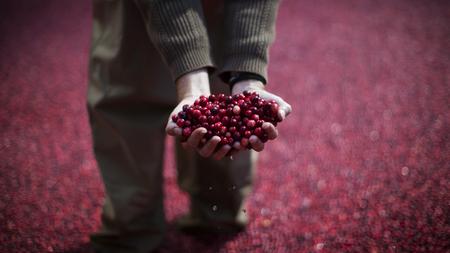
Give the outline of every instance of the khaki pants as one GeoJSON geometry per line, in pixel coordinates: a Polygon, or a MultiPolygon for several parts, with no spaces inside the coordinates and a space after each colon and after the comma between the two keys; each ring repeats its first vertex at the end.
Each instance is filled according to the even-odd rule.
{"type": "MultiPolygon", "coordinates": [[[[102,216],[102,228],[92,236],[92,243],[97,252],[148,252],[154,249],[161,243],[165,229],[165,219],[163,210],[162,167],[165,137],[164,130],[169,114],[176,104],[175,86],[160,56],[149,40],[143,19],[133,1],[116,0],[94,2],[94,19],[88,95],[88,108],[92,130],[95,154],[106,189],[106,196],[102,216]]],[[[242,211],[244,199],[249,193],[252,184],[254,157],[251,152],[244,152],[235,156],[233,161],[228,159],[217,161],[200,157],[193,151],[186,151],[177,143],[176,154],[179,186],[190,195],[191,203],[190,214],[184,222],[193,226],[216,227],[243,227],[247,222],[246,214],[242,211]]],[[[224,84],[215,84],[211,86],[215,92],[221,89],[228,89],[224,84]]]]}

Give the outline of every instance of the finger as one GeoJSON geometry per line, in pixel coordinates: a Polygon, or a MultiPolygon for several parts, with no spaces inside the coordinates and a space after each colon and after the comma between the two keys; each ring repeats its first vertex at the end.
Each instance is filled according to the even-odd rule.
{"type": "Polygon", "coordinates": [[[218,136],[213,136],[198,152],[201,156],[205,157],[209,157],[214,151],[217,145],[220,141],[220,137],[218,136]]]}
{"type": "Polygon", "coordinates": [[[231,147],[230,145],[226,145],[222,146],[215,154],[214,152],[213,158],[217,160],[220,160],[221,159],[230,151],[231,147]]]}
{"type": "Polygon", "coordinates": [[[282,103],[278,103],[280,104],[280,107],[278,111],[278,117],[282,120],[284,120],[292,111],[292,107],[287,103],[283,100],[282,103]]]}
{"type": "Polygon", "coordinates": [[[259,139],[257,136],[253,135],[249,138],[249,142],[251,143],[252,147],[254,150],[259,152],[263,150],[264,148],[264,143],[260,140],[259,139]]]}
{"type": "Polygon", "coordinates": [[[201,127],[196,129],[195,129],[191,134],[187,141],[188,145],[193,148],[197,148],[199,145],[202,138],[207,131],[205,128],[201,127]]]}
{"type": "Polygon", "coordinates": [[[182,129],[175,124],[177,123],[172,122],[168,122],[167,126],[166,127],[166,133],[172,136],[181,136],[182,134],[182,129]]]}
{"type": "Polygon", "coordinates": [[[278,131],[274,125],[268,122],[264,122],[262,126],[263,130],[267,133],[268,137],[268,139],[272,140],[278,137],[278,131]]]}

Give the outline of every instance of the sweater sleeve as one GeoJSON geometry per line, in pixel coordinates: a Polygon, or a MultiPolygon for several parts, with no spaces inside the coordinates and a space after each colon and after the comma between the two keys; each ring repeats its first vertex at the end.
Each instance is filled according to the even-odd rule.
{"type": "Polygon", "coordinates": [[[279,4],[277,0],[225,0],[225,18],[224,22],[225,32],[225,45],[223,59],[223,64],[220,68],[220,76],[224,79],[233,72],[246,72],[259,75],[266,84],[267,80],[268,50],[274,39],[275,33],[275,24],[276,16],[279,4]]]}
{"type": "Polygon", "coordinates": [[[210,45],[207,33],[202,7],[200,0],[135,0],[147,24],[149,36],[169,68],[174,80],[184,74],[203,67],[214,67],[210,51],[210,45]]]}

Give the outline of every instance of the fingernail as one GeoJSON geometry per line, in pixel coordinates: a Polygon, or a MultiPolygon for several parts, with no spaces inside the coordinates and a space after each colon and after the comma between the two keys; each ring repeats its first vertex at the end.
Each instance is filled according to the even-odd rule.
{"type": "Polygon", "coordinates": [[[281,120],[284,120],[285,116],[285,114],[286,114],[284,110],[280,110],[280,114],[279,112],[281,120]]]}

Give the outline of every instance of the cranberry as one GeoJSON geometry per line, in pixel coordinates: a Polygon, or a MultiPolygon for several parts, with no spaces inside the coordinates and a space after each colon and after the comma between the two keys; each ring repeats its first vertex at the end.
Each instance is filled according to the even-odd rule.
{"type": "Polygon", "coordinates": [[[192,115],[193,117],[197,119],[202,115],[200,110],[193,110],[192,115]]]}
{"type": "Polygon", "coordinates": [[[186,119],[187,115],[186,112],[182,111],[178,113],[178,118],[185,119],[186,119]]]}
{"type": "Polygon", "coordinates": [[[263,133],[262,128],[260,127],[258,127],[254,129],[254,133],[257,137],[261,137],[263,133]]]}
{"type": "Polygon", "coordinates": [[[249,142],[248,138],[242,138],[240,142],[241,146],[245,148],[246,147],[248,146],[249,142]]]}
{"type": "Polygon", "coordinates": [[[217,130],[221,128],[222,127],[222,123],[221,122],[217,122],[213,125],[213,129],[216,129],[217,130]]]}
{"type": "Polygon", "coordinates": [[[270,108],[271,110],[271,112],[273,116],[277,115],[279,108],[278,104],[274,102],[273,101],[270,108]]]}
{"type": "Polygon", "coordinates": [[[184,123],[184,120],[182,119],[178,119],[176,123],[178,125],[176,126],[183,127],[184,123]]]}
{"type": "Polygon", "coordinates": [[[208,98],[209,98],[209,101],[214,102],[215,102],[217,98],[215,94],[211,94],[208,98]]]}
{"type": "Polygon", "coordinates": [[[179,117],[175,114],[176,115],[172,115],[172,117],[171,117],[173,122],[177,122],[178,118],[179,117]]]}
{"type": "Polygon", "coordinates": [[[241,110],[239,106],[237,105],[236,104],[233,108],[233,112],[235,115],[239,115],[241,110]]]}
{"type": "Polygon", "coordinates": [[[203,115],[199,117],[199,121],[203,123],[206,122],[207,122],[207,116],[203,115]]]}
{"type": "Polygon", "coordinates": [[[250,132],[252,131],[247,130],[244,132],[244,136],[248,138],[250,137],[252,133],[250,132]]]}
{"type": "Polygon", "coordinates": [[[254,128],[256,124],[257,123],[253,120],[248,120],[247,124],[246,124],[248,128],[254,128]]]}
{"type": "Polygon", "coordinates": [[[185,128],[183,128],[182,132],[182,136],[184,137],[188,137],[190,136],[192,132],[191,128],[187,127],[185,128]]]}
{"type": "Polygon", "coordinates": [[[255,121],[259,121],[259,115],[257,114],[253,114],[252,116],[251,114],[251,119],[255,121]]]}
{"type": "Polygon", "coordinates": [[[213,106],[215,107],[211,108],[211,110],[210,110],[212,115],[216,115],[219,111],[219,108],[217,106],[213,106]]]}
{"type": "Polygon", "coordinates": [[[225,117],[222,117],[221,121],[223,125],[228,125],[229,124],[229,120],[230,121],[228,116],[223,116],[225,117]]]}
{"type": "Polygon", "coordinates": [[[226,135],[227,130],[227,127],[226,126],[222,126],[218,129],[221,129],[219,130],[220,134],[224,135],[225,133],[226,135]]]}

